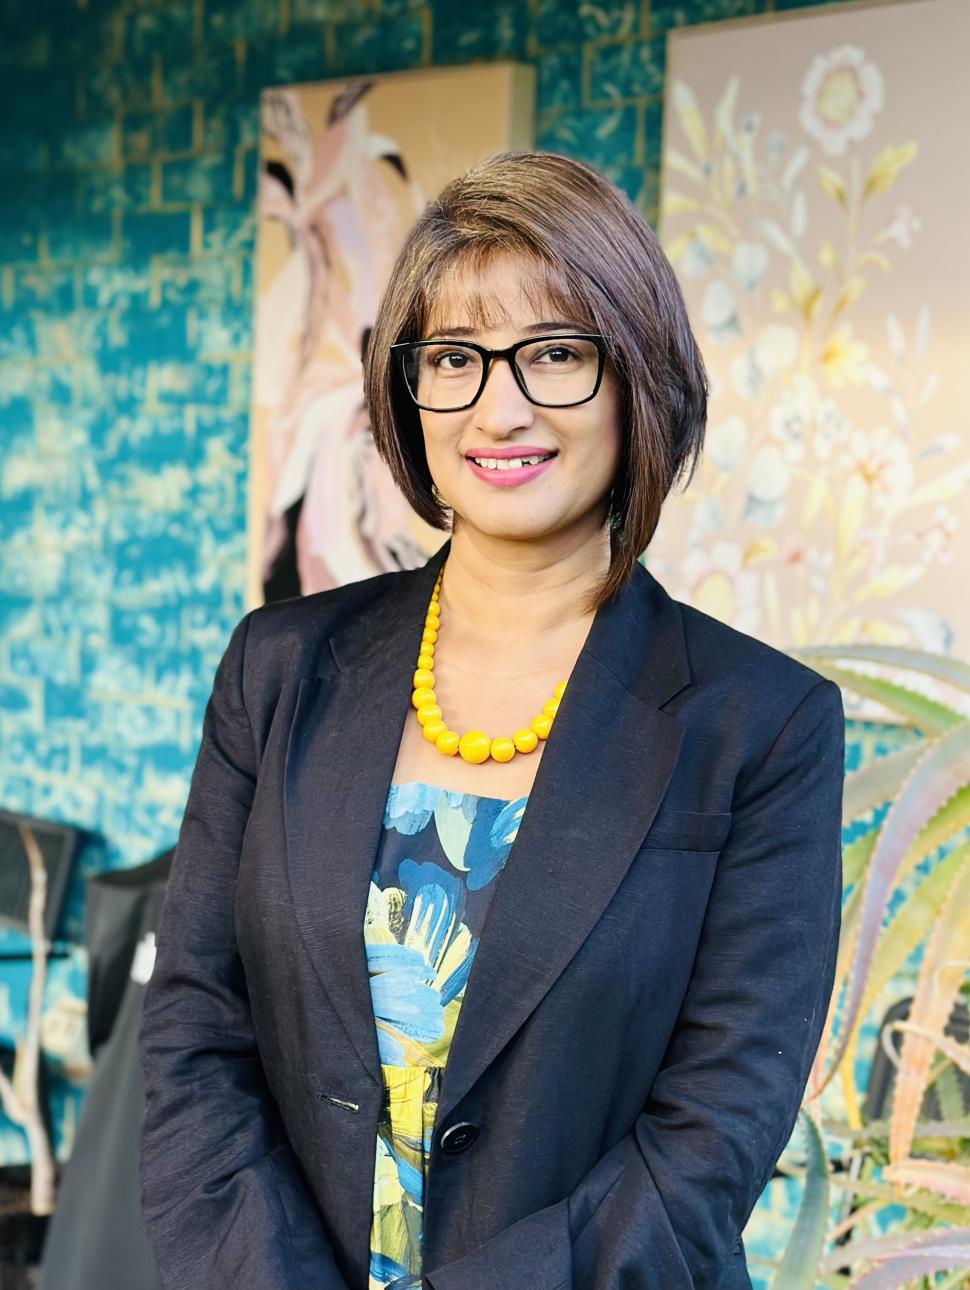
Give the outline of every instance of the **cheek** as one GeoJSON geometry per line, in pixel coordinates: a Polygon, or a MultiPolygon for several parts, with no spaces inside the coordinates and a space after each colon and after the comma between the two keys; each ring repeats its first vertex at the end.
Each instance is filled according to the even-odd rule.
{"type": "Polygon", "coordinates": [[[620,402],[618,395],[610,391],[604,391],[606,397],[598,415],[588,428],[588,447],[585,455],[585,468],[589,470],[592,479],[599,481],[603,478],[612,479],[619,464],[622,445],[622,437],[619,415],[620,402]]]}
{"type": "Polygon", "coordinates": [[[453,420],[446,422],[434,413],[429,413],[422,410],[420,416],[426,457],[431,468],[447,469],[455,464],[456,456],[455,446],[458,436],[458,429],[453,420]]]}

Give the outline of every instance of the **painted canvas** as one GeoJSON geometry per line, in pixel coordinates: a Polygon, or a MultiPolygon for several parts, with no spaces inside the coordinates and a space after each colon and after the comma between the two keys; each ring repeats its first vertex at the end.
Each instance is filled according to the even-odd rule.
{"type": "MultiPolygon", "coordinates": [[[[970,215],[970,172],[963,164],[970,89],[963,67],[970,42],[970,10],[959,0],[907,0],[802,12],[673,32],[669,44],[661,187],[661,237],[682,284],[712,383],[705,456],[690,486],[670,498],[645,561],[675,596],[781,648],[854,643],[970,655],[970,602],[953,591],[968,579],[970,450],[963,379],[970,348],[970,261],[963,246],[970,215]]],[[[846,694],[848,714],[877,716],[881,707],[846,694]]]]}
{"type": "Polygon", "coordinates": [[[362,394],[362,355],[385,284],[407,230],[432,196],[475,161],[507,149],[533,146],[534,71],[520,64],[496,63],[270,89],[261,96],[262,132],[256,264],[256,308],[251,463],[249,604],[317,591],[382,572],[421,565],[446,537],[413,514],[375,451],[362,394]]]}

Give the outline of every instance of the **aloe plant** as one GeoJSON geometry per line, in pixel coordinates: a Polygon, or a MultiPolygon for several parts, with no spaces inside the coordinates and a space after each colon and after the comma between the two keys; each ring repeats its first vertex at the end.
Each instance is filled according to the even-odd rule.
{"type": "Polygon", "coordinates": [[[879,702],[922,738],[846,777],[842,823],[850,825],[889,804],[879,821],[843,849],[843,873],[847,893],[832,1001],[800,1113],[807,1137],[806,1168],[782,1170],[805,1180],[801,1207],[787,1247],[775,1271],[772,1290],[810,1290],[818,1284],[852,1290],[889,1290],[904,1286],[970,1287],[970,1117],[964,1112],[955,1078],[958,1070],[970,1075],[970,1047],[943,1033],[953,1009],[967,988],[970,959],[970,840],[960,836],[970,825],[970,722],[958,704],[928,698],[899,676],[914,671],[970,696],[970,664],[919,650],[875,645],[831,645],[789,651],[848,691],[879,702]],[[860,1028],[883,989],[918,948],[922,953],[909,1016],[891,1027],[903,1034],[887,1121],[864,1126],[853,1066],[860,1028]],[[833,1080],[841,1082],[846,1122],[826,1120],[818,1112],[820,1095],[833,1080]],[[862,1170],[834,1170],[825,1155],[824,1135],[849,1141],[849,1157],[863,1164],[862,1170]],[[903,882],[942,846],[946,854],[913,883],[886,923],[891,900],[903,882]],[[929,1124],[919,1119],[926,1091],[936,1082],[945,1120],[929,1124]],[[891,1231],[873,1235],[869,1223],[886,1206],[901,1206],[904,1214],[891,1231]],[[829,1193],[837,1191],[859,1206],[833,1225],[829,1212],[829,1193]],[[893,679],[850,666],[853,661],[892,668],[893,679]]]}
{"type": "Polygon", "coordinates": [[[817,1268],[824,1248],[828,1212],[829,1184],[828,1170],[822,1138],[813,1120],[802,1110],[799,1115],[806,1133],[807,1151],[806,1183],[798,1217],[784,1254],[772,1282],[771,1290],[814,1290],[817,1268]]]}

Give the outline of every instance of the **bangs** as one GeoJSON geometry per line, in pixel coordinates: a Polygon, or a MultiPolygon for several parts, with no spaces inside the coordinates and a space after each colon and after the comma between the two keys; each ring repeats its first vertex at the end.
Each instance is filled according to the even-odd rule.
{"type": "Polygon", "coordinates": [[[596,331],[595,310],[581,282],[571,282],[559,266],[532,250],[493,243],[466,245],[439,258],[416,292],[414,304],[415,335],[439,334],[446,327],[461,325],[487,331],[513,322],[509,314],[509,302],[481,289],[483,271],[497,259],[506,258],[520,262],[524,269],[521,286],[523,297],[539,319],[572,319],[581,330],[596,331]]]}

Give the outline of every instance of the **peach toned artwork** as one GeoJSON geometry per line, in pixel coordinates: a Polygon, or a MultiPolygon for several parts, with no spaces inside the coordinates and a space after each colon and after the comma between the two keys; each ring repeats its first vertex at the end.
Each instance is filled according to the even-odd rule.
{"type": "Polygon", "coordinates": [[[449,180],[486,155],[532,144],[534,83],[531,68],[501,64],[438,69],[266,90],[261,98],[262,130],[258,208],[254,373],[251,431],[249,604],[314,592],[385,571],[421,565],[446,537],[413,514],[374,448],[362,391],[363,352],[389,274],[405,234],[427,203],[449,180]]]}
{"type": "Polygon", "coordinates": [[[848,644],[887,645],[967,656],[970,650],[970,559],[970,453],[964,381],[970,350],[970,260],[965,247],[970,211],[970,172],[962,162],[970,100],[964,52],[970,45],[970,7],[957,0],[914,1],[794,14],[673,33],[669,45],[661,189],[661,240],[677,271],[711,380],[709,419],[703,459],[691,484],[671,496],[644,561],[674,595],[780,648],[848,644]]]}

